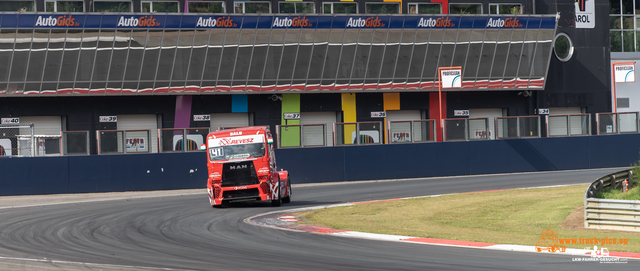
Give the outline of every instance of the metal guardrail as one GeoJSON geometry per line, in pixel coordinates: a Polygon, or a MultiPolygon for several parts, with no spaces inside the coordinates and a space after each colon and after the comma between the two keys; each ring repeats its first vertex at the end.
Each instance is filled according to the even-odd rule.
{"type": "Polygon", "coordinates": [[[596,198],[596,193],[612,186],[614,187],[620,184],[623,180],[628,179],[631,187],[633,171],[630,169],[607,175],[597,179],[586,190],[584,196],[584,228],[635,231],[640,232],[640,200],[623,200],[601,199],[596,198]]]}
{"type": "Polygon", "coordinates": [[[304,124],[282,125],[276,125],[277,144],[277,148],[304,147],[315,147],[332,146],[331,142],[328,142],[326,124],[320,123],[322,124],[304,124]],[[283,139],[286,135],[287,137],[283,142],[283,139]]]}

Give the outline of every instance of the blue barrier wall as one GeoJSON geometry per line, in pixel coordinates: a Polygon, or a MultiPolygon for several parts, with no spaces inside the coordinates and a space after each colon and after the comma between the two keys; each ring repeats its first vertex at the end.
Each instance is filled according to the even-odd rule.
{"type": "Polygon", "coordinates": [[[289,170],[294,183],[307,183],[335,181],[411,178],[465,175],[524,172],[619,167],[629,166],[640,159],[640,134],[522,139],[429,143],[421,143],[367,146],[350,146],[302,149],[298,148],[277,150],[279,166],[289,170]],[[332,149],[330,156],[318,154],[326,154],[327,149],[332,149]]]}
{"type": "Polygon", "coordinates": [[[194,153],[137,154],[123,155],[105,155],[25,158],[0,158],[0,196],[15,195],[75,193],[133,191],[200,188],[206,187],[207,170],[206,163],[206,155],[203,151],[194,153]]]}
{"type": "MultiPolygon", "coordinates": [[[[640,134],[598,136],[453,142],[308,148],[276,149],[278,167],[289,170],[293,183],[306,183],[427,177],[542,171],[631,166],[640,158],[640,134]]],[[[0,195],[17,195],[129,191],[199,188],[206,187],[207,172],[205,152],[179,153],[19,158],[0,158],[0,195]]]]}

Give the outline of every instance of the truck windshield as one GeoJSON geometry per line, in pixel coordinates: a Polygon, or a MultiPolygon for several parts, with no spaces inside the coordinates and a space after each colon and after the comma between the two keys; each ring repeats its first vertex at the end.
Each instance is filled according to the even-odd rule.
{"type": "Polygon", "coordinates": [[[209,148],[209,155],[211,161],[222,160],[245,158],[254,157],[252,158],[263,157],[265,154],[265,143],[252,143],[250,144],[246,144],[230,145],[213,147],[209,148]]]}

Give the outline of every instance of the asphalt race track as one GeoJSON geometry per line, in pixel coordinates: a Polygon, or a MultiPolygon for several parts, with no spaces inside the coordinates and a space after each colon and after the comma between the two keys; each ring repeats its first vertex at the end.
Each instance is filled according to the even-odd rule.
{"type": "Polygon", "coordinates": [[[258,214],[297,207],[405,197],[511,188],[586,183],[618,169],[595,170],[457,177],[408,180],[294,186],[292,203],[273,208],[268,204],[245,204],[227,208],[211,208],[205,194],[161,197],[0,209],[0,270],[14,269],[23,270],[245,270],[581,270],[640,270],[640,261],[630,260],[625,264],[603,264],[595,262],[573,262],[570,255],[510,252],[345,238],[315,234],[279,230],[245,224],[242,219],[258,214]]]}

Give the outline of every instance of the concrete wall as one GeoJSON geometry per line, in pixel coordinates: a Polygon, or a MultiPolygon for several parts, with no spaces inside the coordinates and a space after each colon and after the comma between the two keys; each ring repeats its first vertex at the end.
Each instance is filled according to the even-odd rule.
{"type": "MultiPolygon", "coordinates": [[[[479,141],[358,146],[277,149],[278,167],[289,170],[293,183],[306,183],[427,177],[520,172],[580,169],[629,166],[640,158],[640,134],[598,136],[479,141]]],[[[18,195],[152,190],[206,188],[207,173],[205,152],[188,153],[176,153],[20,158],[0,158],[0,196],[18,195]]]]}

